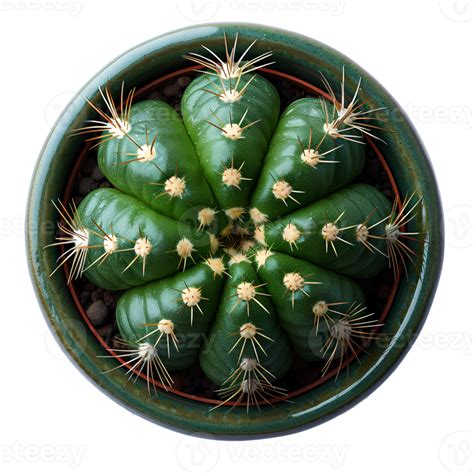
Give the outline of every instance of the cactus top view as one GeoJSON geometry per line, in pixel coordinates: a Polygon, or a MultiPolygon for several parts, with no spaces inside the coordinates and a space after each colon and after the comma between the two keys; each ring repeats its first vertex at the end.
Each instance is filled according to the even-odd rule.
{"type": "Polygon", "coordinates": [[[263,404],[273,404],[287,399],[287,388],[278,383],[297,359],[320,366],[320,378],[334,370],[330,384],[361,351],[370,351],[371,341],[384,333],[378,314],[369,305],[361,282],[376,277],[389,267],[396,279],[413,263],[416,269],[417,245],[422,241],[422,230],[414,225],[422,197],[412,193],[392,200],[374,186],[357,180],[365,166],[367,137],[380,141],[377,131],[391,129],[376,113],[385,108],[369,109],[358,99],[363,80],[351,91],[346,87],[344,69],[337,87],[320,74],[328,93],[323,97],[306,97],[293,101],[281,111],[280,93],[260,69],[272,65],[271,52],[252,57],[252,43],[241,48],[236,34],[230,45],[225,37],[225,56],[221,58],[205,45],[186,57],[199,65],[198,73],[183,92],[179,114],[169,103],[156,99],[134,101],[134,89],[126,82],[115,98],[108,86],[99,89],[104,104],[89,102],[95,117],[74,133],[93,143],[99,168],[112,186],[90,191],[81,202],[54,202],[59,215],[57,240],[44,251],[60,250],[57,269],[68,264],[68,283],[83,276],[99,288],[122,292],[114,313],[120,334],[120,346],[97,356],[117,358],[116,369],[145,379],[150,396],[174,386],[173,373],[199,363],[204,374],[218,387],[211,410],[244,406],[250,415],[263,404]]]}

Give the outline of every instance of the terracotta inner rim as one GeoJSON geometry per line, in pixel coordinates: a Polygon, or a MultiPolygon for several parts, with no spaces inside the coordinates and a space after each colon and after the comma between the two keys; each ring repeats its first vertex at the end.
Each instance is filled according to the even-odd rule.
{"type": "MultiPolygon", "coordinates": [[[[269,400],[271,404],[294,397],[309,391],[335,376],[339,370],[344,369],[358,357],[359,350],[344,361],[339,368],[338,364],[324,375],[313,382],[290,392],[285,396],[276,397],[269,400]]],[[[92,324],[87,316],[86,312],[80,301],[73,281],[68,287],[77,309],[85,323],[98,341],[109,353],[115,357],[120,364],[125,364],[126,370],[132,367],[110,347],[92,324]]],[[[334,102],[329,94],[317,87],[305,81],[282,72],[269,68],[263,68],[259,71],[268,75],[284,79],[312,94],[323,97],[329,101],[334,102]]],[[[62,202],[66,203],[70,201],[76,178],[91,146],[90,142],[86,143],[80,152],[68,179],[62,202]]],[[[159,78],[138,89],[135,94],[137,98],[149,92],[164,82],[175,77],[201,69],[203,66],[192,66],[175,71],[159,78]]],[[[398,208],[401,209],[401,203],[399,191],[393,176],[383,155],[370,136],[365,135],[366,142],[372,148],[388,177],[393,192],[398,202],[398,208]]],[[[186,393],[171,387],[166,387],[153,379],[149,379],[149,383],[168,392],[192,400],[214,405],[223,404],[221,400],[202,397],[186,393]]],[[[400,282],[400,273],[395,278],[383,310],[378,320],[381,324],[385,321],[392,305],[400,282]]],[[[246,402],[227,402],[223,405],[236,406],[246,406],[246,402]]],[[[133,372],[139,377],[147,381],[146,375],[134,369],[133,372]]],[[[69,273],[69,267],[67,263],[62,266],[67,279],[69,273]]],[[[378,332],[378,328],[373,328],[372,333],[378,332]]]]}

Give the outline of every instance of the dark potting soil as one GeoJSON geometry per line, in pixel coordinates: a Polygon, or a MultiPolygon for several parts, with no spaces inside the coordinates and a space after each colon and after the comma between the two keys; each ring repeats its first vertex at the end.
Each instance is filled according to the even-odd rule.
{"type": "MultiPolygon", "coordinates": [[[[122,347],[118,339],[120,337],[115,319],[115,307],[122,292],[104,290],[95,286],[84,278],[74,283],[79,299],[89,319],[109,346],[117,349],[122,347]]],[[[112,187],[97,166],[96,148],[88,153],[78,174],[72,194],[75,203],[79,204],[83,197],[93,190],[100,187],[112,187]]],[[[176,389],[189,394],[209,398],[216,398],[215,391],[218,387],[205,376],[197,362],[193,367],[179,371],[174,371],[172,375],[176,389]]],[[[377,315],[381,314],[393,283],[393,276],[391,270],[387,268],[382,274],[373,279],[357,281],[366,295],[369,310],[377,315]]],[[[322,364],[309,363],[296,358],[290,371],[278,382],[278,386],[286,389],[290,392],[313,382],[320,377],[322,364]]],[[[366,145],[366,167],[356,181],[373,185],[393,201],[394,196],[386,173],[371,147],[366,145]]],[[[141,99],[159,99],[171,104],[180,114],[180,102],[183,92],[194,76],[192,73],[172,79],[156,88],[141,99]]],[[[269,78],[273,82],[280,94],[282,110],[293,101],[305,97],[313,96],[286,80],[269,78]]]]}

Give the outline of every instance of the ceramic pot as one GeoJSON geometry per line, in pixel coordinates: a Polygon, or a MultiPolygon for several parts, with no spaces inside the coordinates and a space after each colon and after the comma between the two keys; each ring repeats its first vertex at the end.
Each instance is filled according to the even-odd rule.
{"type": "Polygon", "coordinates": [[[41,152],[32,179],[27,212],[26,233],[28,262],[37,297],[51,330],[64,350],[83,374],[113,399],[132,411],[152,421],[179,431],[196,434],[209,433],[218,438],[245,438],[278,435],[304,429],[332,418],[359,402],[381,384],[401,361],[418,334],[429,310],[437,286],[443,258],[443,225],[442,210],[436,182],[428,156],[414,128],[398,104],[380,84],[354,62],[326,45],[294,33],[266,26],[233,23],[198,25],[165,34],[133,48],[113,61],[88,82],[67,107],[53,128],[41,152]],[[224,31],[232,38],[238,31],[240,44],[247,44],[258,38],[253,50],[255,55],[271,50],[275,64],[271,66],[277,73],[290,75],[305,88],[302,81],[315,86],[321,84],[320,70],[334,84],[339,83],[343,66],[348,87],[353,91],[360,76],[364,79],[360,98],[369,108],[388,107],[391,132],[380,132],[386,144],[379,145],[394,182],[402,197],[413,192],[424,198],[418,221],[424,232],[424,239],[419,247],[421,261],[420,272],[409,266],[408,276],[401,278],[385,315],[384,332],[391,337],[387,344],[373,344],[369,353],[360,355],[360,363],[351,363],[343,377],[312,385],[292,396],[292,403],[279,403],[277,407],[262,407],[261,411],[248,414],[245,407],[209,411],[209,404],[194,397],[183,397],[179,393],[160,391],[158,399],[150,399],[143,380],[131,385],[124,370],[102,373],[113,365],[111,360],[96,357],[105,352],[97,335],[81,315],[77,299],[67,286],[63,271],[49,276],[56,264],[54,252],[46,252],[42,249],[55,239],[57,214],[50,201],[63,197],[71,175],[77,171],[77,159],[83,146],[82,137],[70,137],[72,130],[81,127],[90,112],[84,98],[98,99],[98,88],[107,82],[115,87],[123,82],[145,90],[158,78],[173,74],[190,65],[182,56],[190,51],[198,51],[202,43],[216,51],[222,51],[224,31]]]}

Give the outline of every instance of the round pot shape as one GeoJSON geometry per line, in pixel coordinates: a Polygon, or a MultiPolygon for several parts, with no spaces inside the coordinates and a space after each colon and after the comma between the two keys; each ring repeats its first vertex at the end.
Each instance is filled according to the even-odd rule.
{"type": "Polygon", "coordinates": [[[209,433],[218,438],[245,438],[278,435],[304,429],[336,416],[364,398],[383,382],[400,362],[418,334],[429,310],[439,278],[443,255],[443,222],[439,194],[429,159],[412,125],[398,104],[380,84],[354,62],[326,45],[294,33],[265,26],[232,23],[200,25],[171,32],[144,43],[126,52],[103,69],[72,100],[54,126],[42,150],[34,172],[28,203],[26,229],[28,263],[39,302],[52,331],[63,349],[83,373],[109,396],[129,409],[156,423],[187,433],[209,433]],[[292,398],[293,403],[279,403],[276,407],[266,406],[249,414],[245,407],[209,411],[210,405],[191,398],[184,398],[173,392],[160,391],[157,398],[151,399],[141,380],[135,385],[130,384],[124,370],[103,373],[114,365],[110,359],[96,357],[104,351],[98,339],[81,317],[62,271],[49,276],[56,265],[54,252],[44,252],[43,248],[54,240],[57,216],[51,201],[63,196],[65,187],[83,144],[81,137],[71,137],[71,132],[82,126],[89,113],[85,97],[97,97],[98,88],[108,83],[118,87],[123,81],[138,88],[145,86],[160,76],[165,76],[190,65],[182,56],[192,51],[198,51],[202,43],[215,51],[222,52],[224,31],[232,39],[238,32],[240,44],[245,45],[260,39],[252,48],[255,55],[273,51],[274,69],[315,85],[321,85],[320,70],[331,83],[338,83],[344,67],[346,84],[354,90],[360,77],[364,80],[360,98],[368,108],[388,107],[390,132],[381,131],[378,135],[387,143],[382,145],[384,156],[401,196],[407,196],[414,192],[423,198],[418,220],[423,232],[423,239],[419,247],[420,264],[419,271],[409,266],[407,278],[402,277],[384,326],[384,332],[390,336],[388,344],[373,344],[369,353],[360,355],[360,363],[351,363],[345,376],[316,386],[292,398]]]}

